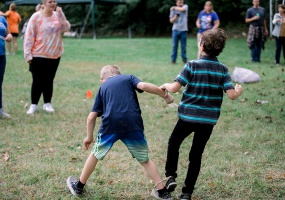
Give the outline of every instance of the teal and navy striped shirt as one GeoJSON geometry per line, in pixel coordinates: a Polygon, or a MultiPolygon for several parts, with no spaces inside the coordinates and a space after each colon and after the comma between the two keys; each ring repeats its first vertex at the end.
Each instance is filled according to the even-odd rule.
{"type": "Polygon", "coordinates": [[[174,81],[178,82],[185,87],[181,101],[178,108],[178,116],[181,120],[193,123],[198,123],[215,125],[220,115],[220,109],[222,104],[223,98],[223,91],[234,89],[228,69],[225,65],[219,62],[216,57],[204,56],[201,59],[189,61],[178,75],[174,81]]]}

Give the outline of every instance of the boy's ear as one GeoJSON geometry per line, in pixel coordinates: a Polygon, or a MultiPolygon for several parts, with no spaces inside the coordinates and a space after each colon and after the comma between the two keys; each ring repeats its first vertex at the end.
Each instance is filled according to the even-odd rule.
{"type": "Polygon", "coordinates": [[[200,43],[200,48],[202,53],[204,50],[203,44],[200,43]]]}

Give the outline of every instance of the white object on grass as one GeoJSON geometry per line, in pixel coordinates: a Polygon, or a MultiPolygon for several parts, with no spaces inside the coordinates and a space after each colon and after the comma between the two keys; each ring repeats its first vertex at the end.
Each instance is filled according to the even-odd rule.
{"type": "Polygon", "coordinates": [[[259,82],[261,79],[259,75],[255,72],[251,70],[239,67],[235,67],[233,72],[232,75],[232,79],[234,82],[243,83],[248,83],[259,82]]]}

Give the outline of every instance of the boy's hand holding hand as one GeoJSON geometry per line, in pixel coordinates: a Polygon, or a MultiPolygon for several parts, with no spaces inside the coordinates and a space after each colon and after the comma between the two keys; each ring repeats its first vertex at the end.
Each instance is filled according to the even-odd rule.
{"type": "Polygon", "coordinates": [[[83,143],[85,150],[88,150],[90,145],[91,144],[92,144],[94,140],[95,139],[91,138],[86,137],[83,142],[83,143]]]}
{"type": "Polygon", "coordinates": [[[162,89],[165,93],[164,98],[167,104],[173,103],[174,99],[174,98],[170,93],[169,95],[168,90],[163,86],[165,85],[163,85],[158,88],[162,89]]]}

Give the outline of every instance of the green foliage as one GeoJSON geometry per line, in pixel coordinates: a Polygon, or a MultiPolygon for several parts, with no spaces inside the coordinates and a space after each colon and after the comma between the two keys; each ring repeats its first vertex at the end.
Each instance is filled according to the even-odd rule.
{"type": "MultiPolygon", "coordinates": [[[[175,0],[161,0],[157,1],[149,0],[125,0],[126,4],[114,5],[111,4],[105,5],[96,4],[95,10],[96,26],[96,32],[100,35],[127,35],[128,27],[131,27],[133,35],[143,36],[144,35],[153,36],[170,35],[172,24],[169,23],[169,8],[175,5],[175,0]]],[[[245,14],[247,9],[252,6],[252,0],[239,0],[235,1],[231,0],[221,0],[219,1],[213,1],[214,9],[218,14],[221,22],[221,27],[226,27],[230,25],[231,29],[236,26],[239,27],[244,27],[246,26],[244,22],[245,14]]],[[[90,5],[67,4],[63,4],[62,7],[69,21],[73,24],[77,24],[82,26],[86,15],[89,11],[90,5]]],[[[188,25],[190,33],[196,34],[197,30],[195,22],[200,11],[203,9],[205,1],[195,0],[185,0],[185,2],[189,7],[188,25]]],[[[34,7],[28,6],[19,6],[18,10],[24,20],[30,17],[34,11],[34,7]]],[[[268,13],[269,13],[269,4],[268,0],[260,0],[260,5],[266,9],[268,13]]],[[[86,32],[91,32],[91,18],[89,18],[86,32]]],[[[273,0],[273,4],[280,3],[282,3],[281,0],[273,0]]],[[[268,14],[267,19],[269,19],[269,14],[268,14]]]]}

